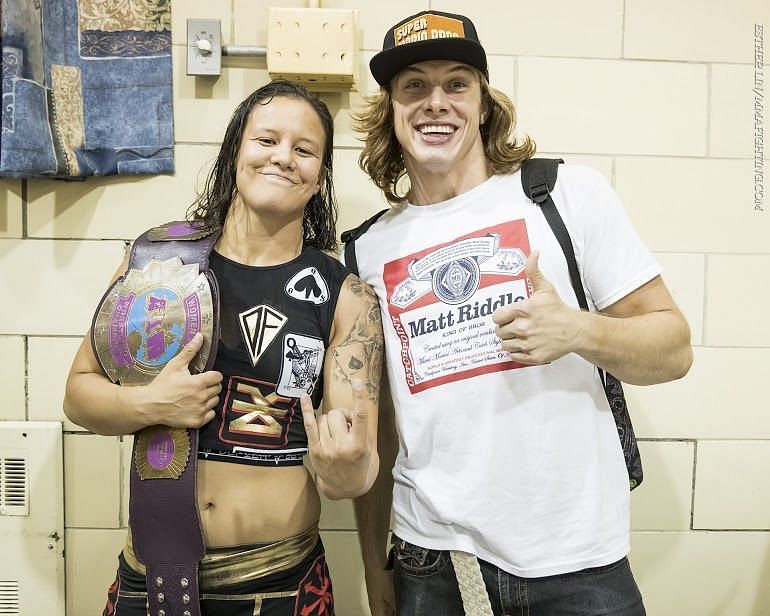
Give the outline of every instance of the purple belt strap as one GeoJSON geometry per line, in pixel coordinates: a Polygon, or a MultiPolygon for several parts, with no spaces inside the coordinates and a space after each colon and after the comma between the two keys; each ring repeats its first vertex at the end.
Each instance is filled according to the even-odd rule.
{"type": "MultiPolygon", "coordinates": [[[[130,473],[130,487],[129,520],[136,557],[145,565],[150,616],[200,616],[198,580],[198,565],[206,550],[198,511],[196,486],[197,470],[198,430],[187,430],[190,442],[190,453],[184,470],[178,479],[166,478],[141,479],[138,474],[136,460],[136,437],[130,473]]],[[[210,283],[215,309],[215,318],[212,347],[206,370],[211,368],[216,357],[216,345],[218,337],[218,289],[216,280],[208,268],[208,257],[221,232],[217,230],[201,237],[201,228],[192,223],[176,222],[148,231],[136,240],[132,249],[129,268],[142,268],[152,259],[164,261],[177,255],[185,264],[198,263],[210,283]]]]}

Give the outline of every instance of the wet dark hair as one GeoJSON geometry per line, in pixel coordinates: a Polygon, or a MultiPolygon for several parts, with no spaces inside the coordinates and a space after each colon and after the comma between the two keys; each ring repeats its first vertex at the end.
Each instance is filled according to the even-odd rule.
{"type": "Polygon", "coordinates": [[[303,238],[305,244],[324,250],[337,250],[336,233],[337,206],[333,183],[333,119],[325,103],[309,93],[304,86],[285,80],[275,80],[258,89],[241,102],[230,119],[217,159],[207,178],[203,192],[198,196],[188,210],[188,219],[200,219],[207,227],[218,228],[222,226],[237,193],[236,178],[236,165],[243,136],[250,115],[256,104],[267,104],[275,98],[290,98],[305,101],[316,111],[324,130],[325,144],[321,162],[321,188],[306,205],[303,217],[303,238]]]}

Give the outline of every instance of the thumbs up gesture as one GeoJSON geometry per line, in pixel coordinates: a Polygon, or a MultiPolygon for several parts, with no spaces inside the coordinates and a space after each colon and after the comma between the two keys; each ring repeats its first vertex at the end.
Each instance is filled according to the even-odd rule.
{"type": "Polygon", "coordinates": [[[536,365],[550,362],[576,349],[580,323],[580,312],[566,305],[561,299],[553,286],[539,269],[539,251],[533,251],[528,259],[525,271],[531,287],[531,296],[523,301],[501,307],[492,314],[496,334],[501,339],[503,348],[510,353],[511,359],[524,364],[536,365]]]}
{"type": "Polygon", "coordinates": [[[300,399],[301,407],[311,461],[316,473],[316,481],[320,490],[330,499],[353,498],[367,491],[377,475],[378,463],[376,448],[376,436],[370,428],[370,413],[376,413],[376,409],[370,409],[364,391],[363,383],[355,378],[352,383],[352,409],[334,408],[320,415],[316,416],[310,397],[304,393],[300,399]]]}

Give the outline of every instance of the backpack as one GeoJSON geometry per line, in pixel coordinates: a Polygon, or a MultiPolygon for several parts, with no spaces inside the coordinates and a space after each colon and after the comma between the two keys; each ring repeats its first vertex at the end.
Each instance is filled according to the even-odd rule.
{"type": "MultiPolygon", "coordinates": [[[[565,162],[561,159],[551,159],[533,158],[522,162],[521,175],[522,186],[526,196],[539,206],[562,249],[566,261],[573,290],[581,309],[585,311],[589,310],[570,236],[550,194],[555,185],[558,172],[558,165],[565,162]]],[[[616,426],[624,457],[629,479],[629,484],[631,491],[643,482],[642,463],[638,447],[621,382],[614,376],[597,367],[616,426]]],[[[389,209],[384,209],[367,220],[358,227],[343,233],[341,238],[344,243],[345,264],[354,274],[358,275],[358,269],[354,242],[369,229],[389,209]]]]}

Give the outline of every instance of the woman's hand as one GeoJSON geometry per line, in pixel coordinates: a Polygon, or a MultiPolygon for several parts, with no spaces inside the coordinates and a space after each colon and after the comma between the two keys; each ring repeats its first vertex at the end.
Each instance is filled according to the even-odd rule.
{"type": "Polygon", "coordinates": [[[145,386],[141,396],[143,412],[152,414],[148,425],[160,424],[183,428],[200,428],[215,417],[214,407],[217,405],[222,387],[222,373],[215,371],[209,371],[198,374],[191,374],[188,366],[203,345],[203,335],[199,332],[191,340],[176,356],[169,361],[151,383],[145,386]]]}
{"type": "Polygon", "coordinates": [[[352,383],[353,397],[353,409],[334,408],[323,414],[316,416],[310,397],[304,393],[300,400],[312,466],[317,474],[317,483],[320,490],[331,499],[353,498],[367,491],[377,474],[378,464],[372,464],[377,455],[375,447],[369,433],[369,412],[362,382],[356,378],[352,383]]]}

